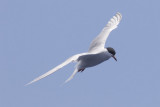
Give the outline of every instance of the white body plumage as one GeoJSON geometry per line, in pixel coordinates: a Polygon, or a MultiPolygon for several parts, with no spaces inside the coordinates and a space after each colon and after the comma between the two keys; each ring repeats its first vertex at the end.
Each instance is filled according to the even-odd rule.
{"type": "Polygon", "coordinates": [[[120,22],[122,18],[122,16],[119,12],[114,16],[113,16],[107,24],[96,38],[92,41],[88,52],[75,55],[71,57],[61,64],[44,74],[36,78],[32,81],[25,85],[28,85],[41,79],[51,74],[68,64],[74,61],[77,62],[76,68],[75,69],[73,73],[65,82],[67,82],[71,80],[78,71],[83,71],[85,68],[95,66],[107,60],[112,57],[116,60],[115,56],[115,50],[112,48],[105,48],[106,39],[107,39],[111,31],[115,29],[118,25],[120,22]]]}

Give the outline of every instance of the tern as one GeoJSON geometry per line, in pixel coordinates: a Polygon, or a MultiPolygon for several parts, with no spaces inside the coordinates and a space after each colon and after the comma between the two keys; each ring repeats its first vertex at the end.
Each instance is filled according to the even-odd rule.
{"type": "Polygon", "coordinates": [[[115,59],[117,61],[116,57],[115,56],[116,52],[115,51],[112,47],[107,47],[106,49],[105,44],[107,39],[111,31],[115,29],[118,25],[120,22],[122,18],[122,16],[118,11],[115,16],[113,16],[107,24],[102,30],[98,36],[91,42],[88,52],[78,54],[74,55],[59,65],[42,75],[36,78],[27,84],[26,85],[32,84],[33,83],[55,72],[68,64],[72,62],[76,62],[76,64],[74,72],[72,74],[65,82],[66,83],[72,79],[78,71],[79,72],[83,72],[86,68],[95,66],[111,58],[111,57],[115,59]]]}

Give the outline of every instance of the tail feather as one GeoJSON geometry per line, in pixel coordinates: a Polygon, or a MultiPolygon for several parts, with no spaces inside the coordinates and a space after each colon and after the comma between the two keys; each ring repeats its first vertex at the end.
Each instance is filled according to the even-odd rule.
{"type": "Polygon", "coordinates": [[[64,83],[66,83],[70,81],[72,78],[73,80],[73,78],[78,71],[77,67],[72,74],[64,83]]]}

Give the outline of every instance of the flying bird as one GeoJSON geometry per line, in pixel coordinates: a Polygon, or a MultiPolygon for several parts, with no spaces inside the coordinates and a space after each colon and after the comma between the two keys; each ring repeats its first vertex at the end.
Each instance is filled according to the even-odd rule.
{"type": "Polygon", "coordinates": [[[86,68],[95,66],[111,58],[111,57],[115,59],[117,61],[116,57],[115,56],[116,52],[115,51],[112,47],[105,47],[106,40],[108,37],[111,31],[115,29],[118,25],[120,22],[122,18],[122,16],[119,12],[114,16],[113,16],[107,24],[102,30],[98,36],[91,42],[88,52],[77,54],[71,57],[65,61],[61,64],[52,69],[44,74],[36,78],[27,84],[26,85],[32,84],[33,83],[55,72],[68,64],[72,62],[76,62],[75,70],[74,71],[70,77],[65,81],[65,83],[69,81],[74,77],[77,72],[83,72],[86,68]]]}

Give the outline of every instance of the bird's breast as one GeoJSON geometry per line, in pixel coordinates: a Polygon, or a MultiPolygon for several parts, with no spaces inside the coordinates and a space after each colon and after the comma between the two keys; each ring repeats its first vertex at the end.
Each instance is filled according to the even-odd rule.
{"type": "Polygon", "coordinates": [[[78,58],[78,62],[80,62],[80,68],[85,68],[95,66],[109,59],[110,57],[110,55],[108,53],[104,52],[96,54],[90,54],[81,56],[78,58]]]}

